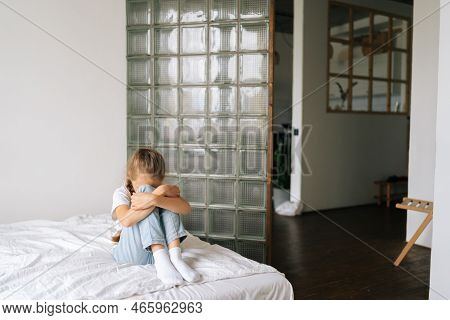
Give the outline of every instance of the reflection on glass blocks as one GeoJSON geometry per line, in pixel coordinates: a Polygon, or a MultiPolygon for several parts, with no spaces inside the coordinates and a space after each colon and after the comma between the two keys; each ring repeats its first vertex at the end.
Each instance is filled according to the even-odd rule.
{"type": "Polygon", "coordinates": [[[155,118],[156,123],[157,137],[157,142],[159,145],[168,144],[176,144],[178,141],[178,120],[175,118],[155,118]]]}
{"type": "Polygon", "coordinates": [[[237,130],[237,124],[236,119],[232,118],[211,118],[211,124],[209,128],[209,143],[217,145],[229,145],[233,146],[236,144],[237,130]]]}
{"type": "Polygon", "coordinates": [[[206,203],[206,179],[202,178],[182,177],[180,181],[181,196],[186,199],[189,203],[204,204],[206,203]]]}
{"type": "Polygon", "coordinates": [[[208,180],[208,189],[209,203],[210,205],[229,206],[235,206],[235,194],[236,184],[235,180],[216,179],[208,180]]]}
{"type": "Polygon", "coordinates": [[[178,111],[178,89],[169,87],[156,87],[154,93],[155,98],[154,102],[155,106],[156,114],[165,114],[176,115],[178,111]]]}
{"type": "Polygon", "coordinates": [[[201,22],[207,20],[207,0],[180,0],[180,20],[182,23],[193,22],[201,22]]]}
{"type": "Polygon", "coordinates": [[[211,235],[224,236],[230,236],[230,237],[235,235],[235,210],[213,209],[209,209],[209,232],[211,235]]]}
{"type": "Polygon", "coordinates": [[[241,51],[262,50],[266,50],[268,47],[268,24],[264,22],[262,23],[249,23],[241,24],[241,28],[240,47],[241,51]]]}
{"type": "Polygon", "coordinates": [[[256,241],[237,241],[237,252],[243,256],[249,259],[262,263],[265,261],[265,246],[264,242],[256,241]]]}
{"type": "Polygon", "coordinates": [[[127,100],[128,114],[133,115],[140,115],[151,114],[151,108],[152,104],[151,91],[150,89],[128,89],[127,100]]]}
{"type": "Polygon", "coordinates": [[[240,118],[240,141],[241,145],[254,146],[258,146],[262,148],[266,148],[268,127],[267,119],[263,118],[240,118]]]}
{"type": "Polygon", "coordinates": [[[128,61],[128,83],[131,85],[147,85],[151,83],[151,59],[134,59],[128,61]]]}
{"type": "Polygon", "coordinates": [[[260,83],[267,82],[268,75],[268,71],[267,54],[241,54],[240,57],[240,81],[244,83],[260,83]]]}
{"type": "Polygon", "coordinates": [[[186,87],[181,89],[181,104],[182,108],[181,112],[184,114],[204,114],[206,105],[206,88],[202,87],[186,87]]]}
{"type": "Polygon", "coordinates": [[[128,146],[127,151],[127,159],[131,157],[131,155],[140,147],[136,146],[128,146]]]}
{"type": "Polygon", "coordinates": [[[237,33],[237,29],[236,24],[231,24],[227,25],[210,25],[210,52],[236,51],[237,33]]]}
{"type": "Polygon", "coordinates": [[[161,147],[157,149],[160,152],[164,159],[165,164],[165,168],[166,174],[176,174],[178,170],[178,149],[176,148],[163,148],[161,147]]]}
{"type": "Polygon", "coordinates": [[[174,176],[167,176],[167,174],[164,178],[163,183],[166,184],[173,185],[177,185],[177,186],[179,185],[179,181],[178,177],[174,176]]]}
{"type": "Polygon", "coordinates": [[[249,238],[264,239],[265,233],[265,212],[242,211],[238,211],[238,238],[249,238]]]}
{"type": "Polygon", "coordinates": [[[174,57],[160,57],[155,59],[155,84],[176,84],[178,81],[178,59],[174,57]]]}
{"type": "Polygon", "coordinates": [[[127,23],[129,26],[138,25],[147,25],[151,23],[151,11],[150,2],[146,0],[140,0],[136,1],[127,1],[127,23]]]}
{"type": "Polygon", "coordinates": [[[182,72],[181,79],[182,83],[187,84],[202,84],[206,82],[206,56],[186,56],[181,58],[182,68],[182,72]]]}
{"type": "Polygon", "coordinates": [[[151,55],[151,41],[150,32],[147,28],[143,30],[132,30],[128,31],[128,35],[127,39],[128,45],[128,56],[139,55],[151,55]]]}
{"type": "Polygon", "coordinates": [[[266,184],[264,181],[252,180],[241,180],[239,183],[239,207],[254,207],[265,208],[265,204],[266,184]]]}
{"type": "Polygon", "coordinates": [[[221,114],[225,114],[236,113],[236,87],[232,86],[221,86],[219,87],[210,87],[210,91],[209,95],[210,103],[209,102],[210,109],[210,113],[221,114]]]}
{"type": "Polygon", "coordinates": [[[260,150],[240,150],[240,176],[260,176],[264,177],[266,174],[266,151],[260,150]]]}
{"type": "Polygon", "coordinates": [[[181,215],[183,224],[186,230],[187,230],[191,233],[197,235],[202,235],[206,233],[206,227],[205,223],[206,213],[206,209],[202,208],[197,208],[193,207],[191,213],[187,215],[181,215]]]}
{"type": "Polygon", "coordinates": [[[178,22],[178,0],[155,0],[154,9],[155,23],[160,24],[169,24],[178,22]]]}
{"type": "Polygon", "coordinates": [[[210,19],[214,21],[228,20],[232,20],[237,19],[237,0],[212,0],[211,2],[210,19]]]}
{"type": "Polygon", "coordinates": [[[205,122],[204,118],[185,118],[182,120],[181,143],[184,144],[205,144],[205,122]]]}
{"type": "Polygon", "coordinates": [[[258,87],[240,87],[240,112],[246,114],[267,115],[268,109],[268,90],[267,86],[262,87],[260,86],[258,87]]]}
{"type": "Polygon", "coordinates": [[[266,18],[268,17],[269,9],[269,1],[267,0],[241,0],[240,3],[240,18],[243,19],[257,19],[266,18]]]}
{"type": "Polygon", "coordinates": [[[180,167],[180,172],[184,174],[205,174],[205,149],[186,149],[182,148],[180,152],[181,152],[180,167]]]}
{"type": "Polygon", "coordinates": [[[182,45],[181,52],[182,54],[186,54],[205,53],[206,51],[206,26],[197,26],[193,27],[185,27],[181,28],[182,45]]]}
{"type": "Polygon", "coordinates": [[[233,149],[211,149],[209,153],[209,163],[208,167],[210,175],[235,175],[236,171],[236,151],[233,149]]]}
{"type": "Polygon", "coordinates": [[[177,28],[168,27],[164,28],[154,28],[155,48],[155,54],[177,54],[178,50],[178,32],[177,28]]]}
{"type": "Polygon", "coordinates": [[[214,83],[232,83],[236,81],[236,55],[230,54],[225,55],[216,55],[210,56],[210,81],[214,83]]]}
{"type": "Polygon", "coordinates": [[[129,118],[128,121],[127,132],[128,130],[128,143],[134,145],[143,146],[147,146],[152,144],[153,140],[153,128],[150,119],[146,118],[129,118]]]}

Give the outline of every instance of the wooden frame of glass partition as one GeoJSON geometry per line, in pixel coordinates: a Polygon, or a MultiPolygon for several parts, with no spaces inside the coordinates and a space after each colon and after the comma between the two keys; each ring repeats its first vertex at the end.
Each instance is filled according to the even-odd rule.
{"type": "Polygon", "coordinates": [[[354,113],[393,114],[404,115],[409,114],[411,79],[411,41],[412,37],[411,24],[411,18],[381,11],[334,1],[330,1],[328,8],[328,27],[327,42],[328,46],[327,73],[327,112],[342,113],[354,113]]]}

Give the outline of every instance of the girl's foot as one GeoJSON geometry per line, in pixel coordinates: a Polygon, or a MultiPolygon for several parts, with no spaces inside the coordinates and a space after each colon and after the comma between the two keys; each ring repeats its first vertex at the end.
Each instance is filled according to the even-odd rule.
{"type": "Polygon", "coordinates": [[[164,283],[170,285],[179,285],[183,283],[183,278],[180,274],[175,268],[171,261],[166,249],[161,249],[153,252],[153,256],[155,260],[155,265],[157,272],[157,277],[164,283]]]}
{"type": "Polygon", "coordinates": [[[189,282],[195,282],[199,280],[200,279],[200,275],[186,264],[183,260],[181,255],[181,251],[180,247],[174,247],[170,249],[169,248],[170,261],[171,259],[173,265],[178,271],[185,280],[189,282]]]}

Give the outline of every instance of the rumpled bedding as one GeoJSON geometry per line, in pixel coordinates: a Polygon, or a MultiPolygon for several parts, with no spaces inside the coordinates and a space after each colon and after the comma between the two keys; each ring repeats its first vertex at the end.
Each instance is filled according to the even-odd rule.
{"type": "MultiPolygon", "coordinates": [[[[111,253],[112,245],[110,237],[112,231],[110,215],[78,215],[61,222],[42,220],[35,220],[10,224],[0,225],[0,299],[123,299],[169,289],[172,288],[156,278],[156,272],[153,265],[145,265],[117,264],[113,259],[111,253]]],[[[183,244],[183,257],[187,263],[201,274],[203,283],[226,279],[238,278],[256,274],[273,273],[280,274],[276,269],[245,258],[230,250],[204,242],[190,234],[183,244]]],[[[188,286],[192,284],[186,283],[181,286],[188,286]]]]}

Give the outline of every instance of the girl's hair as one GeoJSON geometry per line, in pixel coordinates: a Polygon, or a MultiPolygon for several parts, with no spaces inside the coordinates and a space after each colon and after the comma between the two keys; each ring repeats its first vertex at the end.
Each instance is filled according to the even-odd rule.
{"type": "Polygon", "coordinates": [[[144,173],[149,174],[158,179],[163,180],[165,175],[165,163],[163,158],[161,154],[155,150],[150,148],[140,148],[134,152],[128,160],[126,178],[126,187],[131,194],[136,193],[133,187],[131,181],[135,179],[139,173],[144,173]]]}

